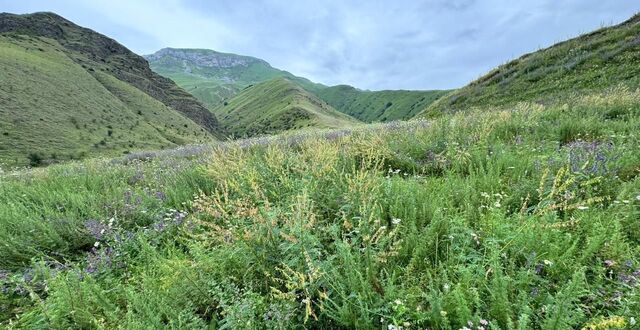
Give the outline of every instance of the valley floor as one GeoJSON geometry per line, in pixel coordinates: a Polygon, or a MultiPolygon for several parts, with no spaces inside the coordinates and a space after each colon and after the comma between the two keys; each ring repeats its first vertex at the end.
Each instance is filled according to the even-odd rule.
{"type": "Polygon", "coordinates": [[[158,152],[140,153],[113,160],[92,160],[0,175],[0,326],[11,328],[92,328],[101,329],[174,328],[279,329],[301,328],[424,329],[583,329],[633,328],[640,320],[640,107],[640,92],[618,89],[599,95],[572,99],[557,105],[522,104],[504,109],[477,109],[423,121],[374,125],[361,128],[272,137],[158,152]]]}

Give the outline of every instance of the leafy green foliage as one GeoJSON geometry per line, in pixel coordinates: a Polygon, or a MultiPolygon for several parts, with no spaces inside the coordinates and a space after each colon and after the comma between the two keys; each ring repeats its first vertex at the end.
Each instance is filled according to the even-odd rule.
{"type": "Polygon", "coordinates": [[[570,99],[566,106],[526,104],[445,115],[434,121],[380,124],[349,130],[319,132],[225,143],[194,153],[187,150],[127,157],[128,162],[96,160],[3,174],[0,178],[0,323],[17,328],[247,328],[256,329],[326,328],[531,329],[598,329],[604,327],[631,327],[640,305],[640,155],[640,93],[621,88],[602,94],[570,99]],[[560,133],[569,123],[587,129],[588,135],[560,133]]]}

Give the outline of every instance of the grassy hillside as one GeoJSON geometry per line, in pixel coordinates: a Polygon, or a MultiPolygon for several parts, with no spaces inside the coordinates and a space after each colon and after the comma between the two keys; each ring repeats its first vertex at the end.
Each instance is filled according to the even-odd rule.
{"type": "Polygon", "coordinates": [[[170,80],[154,73],[143,58],[131,52],[115,41],[88,29],[80,27],[52,13],[38,13],[26,15],[17,15],[1,13],[0,20],[0,69],[4,73],[0,77],[1,112],[0,127],[3,131],[0,137],[0,162],[16,165],[45,163],[99,153],[113,154],[144,148],[165,148],[187,143],[203,142],[222,135],[214,115],[197,100],[170,80]]]}
{"type": "Polygon", "coordinates": [[[93,71],[88,70],[69,58],[60,44],[51,39],[12,34],[0,36],[0,148],[0,162],[9,165],[37,164],[82,157],[93,154],[115,154],[140,149],[175,147],[180,144],[209,141],[211,137],[201,126],[134,87],[101,70],[93,71]]]}
{"type": "Polygon", "coordinates": [[[166,48],[145,57],[154,71],[173,80],[179,85],[197,97],[210,107],[216,107],[232,97],[247,86],[279,77],[283,77],[296,82],[310,89],[318,88],[322,85],[312,83],[306,79],[295,76],[288,72],[274,68],[265,61],[252,57],[226,53],[222,53],[211,50],[201,49],[182,49],[166,48]]]}
{"type": "Polygon", "coordinates": [[[194,121],[214,135],[223,136],[218,130],[216,119],[199,101],[179,87],[172,81],[153,72],[144,58],[135,54],[114,40],[88,29],[80,27],[65,19],[53,13],[39,13],[24,15],[3,14],[0,17],[0,33],[43,37],[53,39],[63,46],[62,50],[68,57],[91,73],[98,71],[107,72],[111,75],[137,88],[194,121]]]}
{"type": "Polygon", "coordinates": [[[334,109],[290,80],[283,78],[276,78],[271,80],[255,85],[246,88],[233,98],[212,110],[219,119],[225,130],[233,136],[239,137],[272,134],[283,131],[299,129],[307,127],[324,128],[336,128],[347,127],[357,124],[356,120],[334,109]]]}
{"type": "Polygon", "coordinates": [[[339,85],[318,90],[316,93],[319,97],[335,108],[346,114],[365,122],[382,122],[396,120],[404,120],[413,118],[416,114],[450,91],[414,91],[398,90],[376,91],[363,91],[347,85],[339,85]]]}
{"type": "Polygon", "coordinates": [[[507,105],[522,101],[531,101],[543,103],[577,93],[587,94],[622,84],[634,88],[640,87],[640,14],[619,25],[601,29],[521,57],[497,68],[467,86],[444,97],[430,106],[424,114],[436,114],[443,111],[454,111],[479,106],[507,105]]]}
{"type": "Polygon", "coordinates": [[[314,83],[306,79],[272,67],[265,61],[252,57],[216,52],[211,50],[195,49],[179,49],[167,48],[145,57],[153,70],[169,78],[211,107],[219,106],[249,85],[257,84],[278,77],[282,77],[294,82],[332,106],[339,111],[366,122],[391,121],[411,118],[445,93],[441,91],[364,91],[348,86],[336,86],[330,87],[314,83]]]}
{"type": "Polygon", "coordinates": [[[234,142],[199,148],[135,155],[123,159],[88,161],[0,175],[0,316],[0,327],[51,329],[83,328],[286,329],[463,329],[634,329],[640,305],[640,114],[640,93],[619,89],[612,92],[568,99],[567,106],[524,104],[505,110],[459,112],[428,122],[380,124],[349,130],[234,142]],[[150,161],[132,161],[156,156],[150,161]]]}

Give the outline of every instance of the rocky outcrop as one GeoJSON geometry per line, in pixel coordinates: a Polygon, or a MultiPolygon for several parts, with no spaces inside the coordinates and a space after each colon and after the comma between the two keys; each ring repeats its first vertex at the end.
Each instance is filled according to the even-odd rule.
{"type": "Polygon", "coordinates": [[[167,59],[182,61],[195,66],[215,68],[222,68],[247,67],[252,64],[259,63],[269,66],[267,62],[253,57],[222,53],[210,50],[198,49],[185,49],[165,48],[153,54],[145,56],[149,61],[159,61],[167,59]]]}

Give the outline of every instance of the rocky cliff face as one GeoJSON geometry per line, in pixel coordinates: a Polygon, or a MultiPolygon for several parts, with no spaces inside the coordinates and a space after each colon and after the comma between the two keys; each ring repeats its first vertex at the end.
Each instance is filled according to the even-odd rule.
{"type": "Polygon", "coordinates": [[[216,52],[211,50],[189,49],[183,49],[165,48],[153,54],[145,57],[150,61],[158,61],[167,60],[182,61],[196,66],[214,68],[223,68],[246,67],[252,64],[259,63],[269,66],[267,62],[256,58],[216,52]]]}
{"type": "Polygon", "coordinates": [[[80,64],[91,73],[98,70],[108,73],[121,80],[132,85],[168,106],[181,113],[218,137],[222,136],[218,122],[214,115],[198,100],[178,86],[171,80],[163,77],[153,72],[144,58],[135,54],[114,40],[89,29],[81,27],[53,13],[39,13],[24,15],[18,15],[2,13],[0,17],[0,33],[10,33],[23,34],[53,39],[62,45],[71,59],[80,64]]]}

